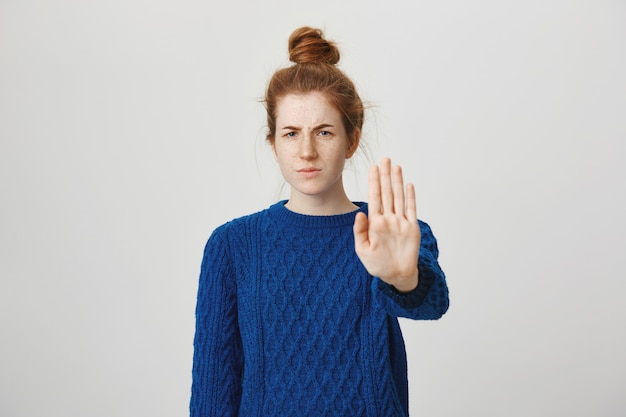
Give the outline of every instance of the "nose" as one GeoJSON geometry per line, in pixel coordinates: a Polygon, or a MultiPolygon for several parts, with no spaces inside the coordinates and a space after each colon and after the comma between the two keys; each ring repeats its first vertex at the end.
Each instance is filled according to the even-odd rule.
{"type": "Polygon", "coordinates": [[[299,151],[301,159],[309,160],[313,159],[317,157],[317,153],[315,139],[312,135],[305,135],[300,143],[300,147],[299,151]]]}

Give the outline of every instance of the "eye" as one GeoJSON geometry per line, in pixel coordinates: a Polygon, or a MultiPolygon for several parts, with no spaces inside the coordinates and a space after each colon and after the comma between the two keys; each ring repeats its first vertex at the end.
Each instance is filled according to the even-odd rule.
{"type": "Polygon", "coordinates": [[[287,132],[284,136],[288,138],[295,138],[297,135],[297,133],[293,131],[289,131],[291,132],[287,132]]]}
{"type": "Polygon", "coordinates": [[[323,137],[328,137],[332,136],[332,132],[327,131],[323,130],[318,133],[318,134],[323,137]]]}

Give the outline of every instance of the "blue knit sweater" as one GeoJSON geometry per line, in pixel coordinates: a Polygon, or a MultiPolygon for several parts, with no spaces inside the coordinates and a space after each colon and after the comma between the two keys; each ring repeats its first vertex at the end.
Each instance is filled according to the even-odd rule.
{"type": "Polygon", "coordinates": [[[380,417],[408,415],[408,391],[405,347],[397,317],[417,319],[439,319],[448,309],[448,291],[444,275],[437,261],[438,253],[436,240],[427,224],[419,221],[422,236],[418,263],[419,283],[415,291],[401,295],[391,286],[368,274],[355,252],[352,225],[357,211],[367,212],[367,203],[355,203],[360,207],[356,212],[330,216],[308,216],[289,211],[282,201],[260,212],[233,220],[217,228],[207,242],[202,263],[197,300],[193,366],[193,379],[190,406],[191,417],[208,416],[282,417],[293,416],[365,416],[380,417]]]}

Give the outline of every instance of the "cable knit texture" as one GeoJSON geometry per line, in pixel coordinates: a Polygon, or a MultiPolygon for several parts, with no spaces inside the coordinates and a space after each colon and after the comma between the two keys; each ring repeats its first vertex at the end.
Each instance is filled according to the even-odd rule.
{"type": "Polygon", "coordinates": [[[368,274],[355,253],[352,227],[357,210],[367,213],[367,203],[356,203],[360,208],[352,213],[330,216],[307,216],[288,211],[282,201],[263,211],[228,222],[215,230],[206,244],[201,270],[196,311],[196,333],[194,342],[193,379],[190,407],[191,416],[260,416],[265,417],[310,416],[408,416],[408,391],[405,347],[397,317],[416,319],[439,319],[448,309],[448,291],[444,274],[439,266],[437,243],[428,225],[419,220],[422,236],[418,265],[420,282],[415,290],[407,294],[398,293],[393,287],[368,274]]]}

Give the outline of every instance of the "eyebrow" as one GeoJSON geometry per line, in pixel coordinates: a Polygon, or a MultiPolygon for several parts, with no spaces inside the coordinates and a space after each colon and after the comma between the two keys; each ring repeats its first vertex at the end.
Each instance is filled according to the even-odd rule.
{"type": "MultiPolygon", "coordinates": [[[[335,125],[324,123],[314,127],[313,130],[318,130],[330,127],[331,128],[335,127],[333,126],[335,125]]],[[[302,129],[303,128],[292,126],[285,126],[280,129],[282,130],[294,130],[298,131],[302,129]]]]}

